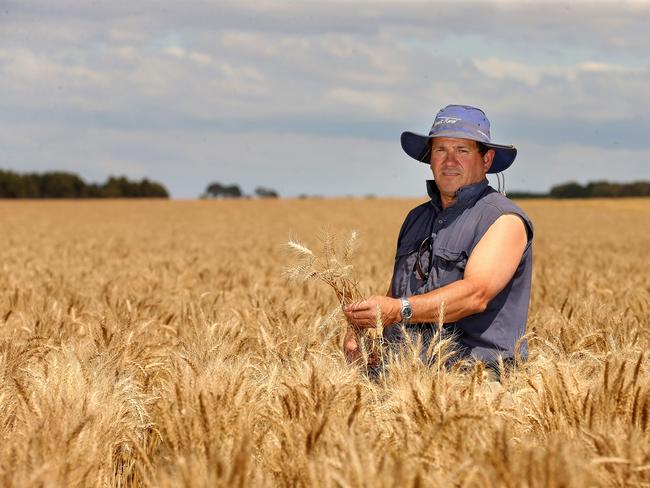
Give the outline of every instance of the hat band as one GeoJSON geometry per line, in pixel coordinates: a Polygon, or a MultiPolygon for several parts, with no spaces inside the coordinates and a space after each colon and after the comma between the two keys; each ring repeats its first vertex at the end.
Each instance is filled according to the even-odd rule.
{"type": "Polygon", "coordinates": [[[434,126],[430,132],[428,137],[439,137],[462,138],[474,140],[486,143],[490,143],[490,138],[488,134],[476,128],[469,128],[458,125],[456,126],[434,126]]]}

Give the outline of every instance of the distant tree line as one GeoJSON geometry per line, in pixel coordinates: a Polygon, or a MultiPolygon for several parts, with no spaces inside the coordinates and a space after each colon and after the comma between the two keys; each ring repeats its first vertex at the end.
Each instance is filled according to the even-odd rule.
{"type": "Polygon", "coordinates": [[[519,199],[542,198],[549,198],[549,194],[547,193],[530,192],[520,191],[507,191],[507,197],[513,199],[519,199]]]}
{"type": "Polygon", "coordinates": [[[0,170],[0,198],[145,198],[149,197],[164,198],[169,198],[169,193],[163,185],[145,178],[139,181],[132,181],[123,176],[119,177],[110,176],[104,184],[87,183],[75,173],[62,172],[28,173],[22,174],[11,171],[0,170]]]}
{"type": "MultiPolygon", "coordinates": [[[[239,186],[235,184],[227,185],[217,182],[213,182],[208,185],[205,191],[201,196],[201,198],[250,198],[248,195],[244,194],[239,186]]],[[[254,193],[259,198],[279,198],[279,193],[272,189],[260,186],[260,187],[255,188],[254,193]]]]}
{"type": "Polygon", "coordinates": [[[595,182],[591,182],[583,186],[575,182],[571,182],[553,187],[550,191],[550,196],[556,198],[583,198],[606,197],[637,197],[650,196],[650,181],[638,181],[630,183],[613,183],[605,181],[599,181],[595,182]]]}
{"type": "MultiPolygon", "coordinates": [[[[603,197],[635,197],[650,196],[650,181],[638,181],[630,183],[612,183],[605,181],[589,182],[583,186],[576,182],[569,182],[552,187],[548,193],[514,191],[508,192],[508,196],[515,199],[536,198],[580,198],[603,197]]],[[[208,185],[200,198],[250,198],[251,196],[245,194],[237,184],[223,184],[216,181],[208,185]]],[[[264,187],[257,187],[254,191],[254,196],[261,198],[279,198],[279,194],[275,190],[264,187]]],[[[306,194],[300,194],[298,198],[302,199],[311,198],[323,198],[318,196],[310,196],[306,194]]],[[[373,195],[366,195],[366,198],[373,198],[373,195]]]]}
{"type": "MultiPolygon", "coordinates": [[[[630,183],[612,183],[605,181],[595,181],[583,186],[576,182],[569,182],[552,187],[548,193],[514,191],[508,192],[508,196],[515,199],[536,198],[575,198],[610,197],[637,197],[650,196],[650,181],[638,181],[630,183]]],[[[208,185],[205,191],[200,197],[205,198],[251,198],[245,194],[237,184],[228,185],[217,182],[213,182],[208,185]]],[[[264,187],[257,187],[254,192],[254,196],[261,198],[279,198],[279,194],[274,190],[264,187]]],[[[298,198],[302,199],[311,198],[323,198],[318,196],[310,196],[306,194],[300,194],[298,198]]],[[[366,195],[366,198],[373,198],[373,195],[366,195]]]]}
{"type": "Polygon", "coordinates": [[[641,197],[650,196],[650,181],[639,181],[628,183],[614,183],[606,181],[597,181],[582,185],[576,182],[568,182],[552,187],[548,193],[515,192],[508,192],[509,198],[605,198],[628,197],[641,197]]]}

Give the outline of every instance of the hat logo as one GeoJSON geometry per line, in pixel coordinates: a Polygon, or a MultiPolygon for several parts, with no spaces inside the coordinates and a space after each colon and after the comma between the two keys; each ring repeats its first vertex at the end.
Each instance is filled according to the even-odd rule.
{"type": "Polygon", "coordinates": [[[444,124],[454,124],[461,120],[460,118],[448,117],[438,117],[434,122],[433,126],[435,127],[444,124]]]}

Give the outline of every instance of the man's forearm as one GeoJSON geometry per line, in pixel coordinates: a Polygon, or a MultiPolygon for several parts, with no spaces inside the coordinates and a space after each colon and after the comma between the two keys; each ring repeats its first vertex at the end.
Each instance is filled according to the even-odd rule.
{"type": "Polygon", "coordinates": [[[443,319],[444,323],[453,322],[474,314],[484,311],[489,301],[484,292],[484,288],[473,282],[464,279],[424,294],[409,297],[413,312],[411,323],[437,322],[440,320],[441,306],[444,302],[444,315],[443,319]]]}
{"type": "MultiPolygon", "coordinates": [[[[439,321],[441,306],[444,301],[444,322],[453,322],[485,310],[488,302],[487,288],[478,281],[464,279],[425,294],[408,297],[413,312],[410,322],[415,323],[435,322],[439,321]]],[[[349,323],[361,327],[375,327],[379,313],[381,322],[386,325],[401,322],[401,299],[384,296],[371,296],[364,300],[347,305],[343,309],[349,323]]]]}

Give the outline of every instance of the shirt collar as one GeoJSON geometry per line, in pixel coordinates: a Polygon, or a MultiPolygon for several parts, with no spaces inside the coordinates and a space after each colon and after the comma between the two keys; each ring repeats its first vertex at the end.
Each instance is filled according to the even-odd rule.
{"type": "MultiPolygon", "coordinates": [[[[478,198],[485,190],[488,186],[488,181],[486,177],[482,181],[461,187],[457,193],[457,199],[454,206],[460,204],[464,206],[478,199],[478,198]]],[[[426,184],[427,186],[427,193],[431,199],[431,203],[439,209],[442,208],[439,190],[434,180],[427,180],[426,184]]]]}

